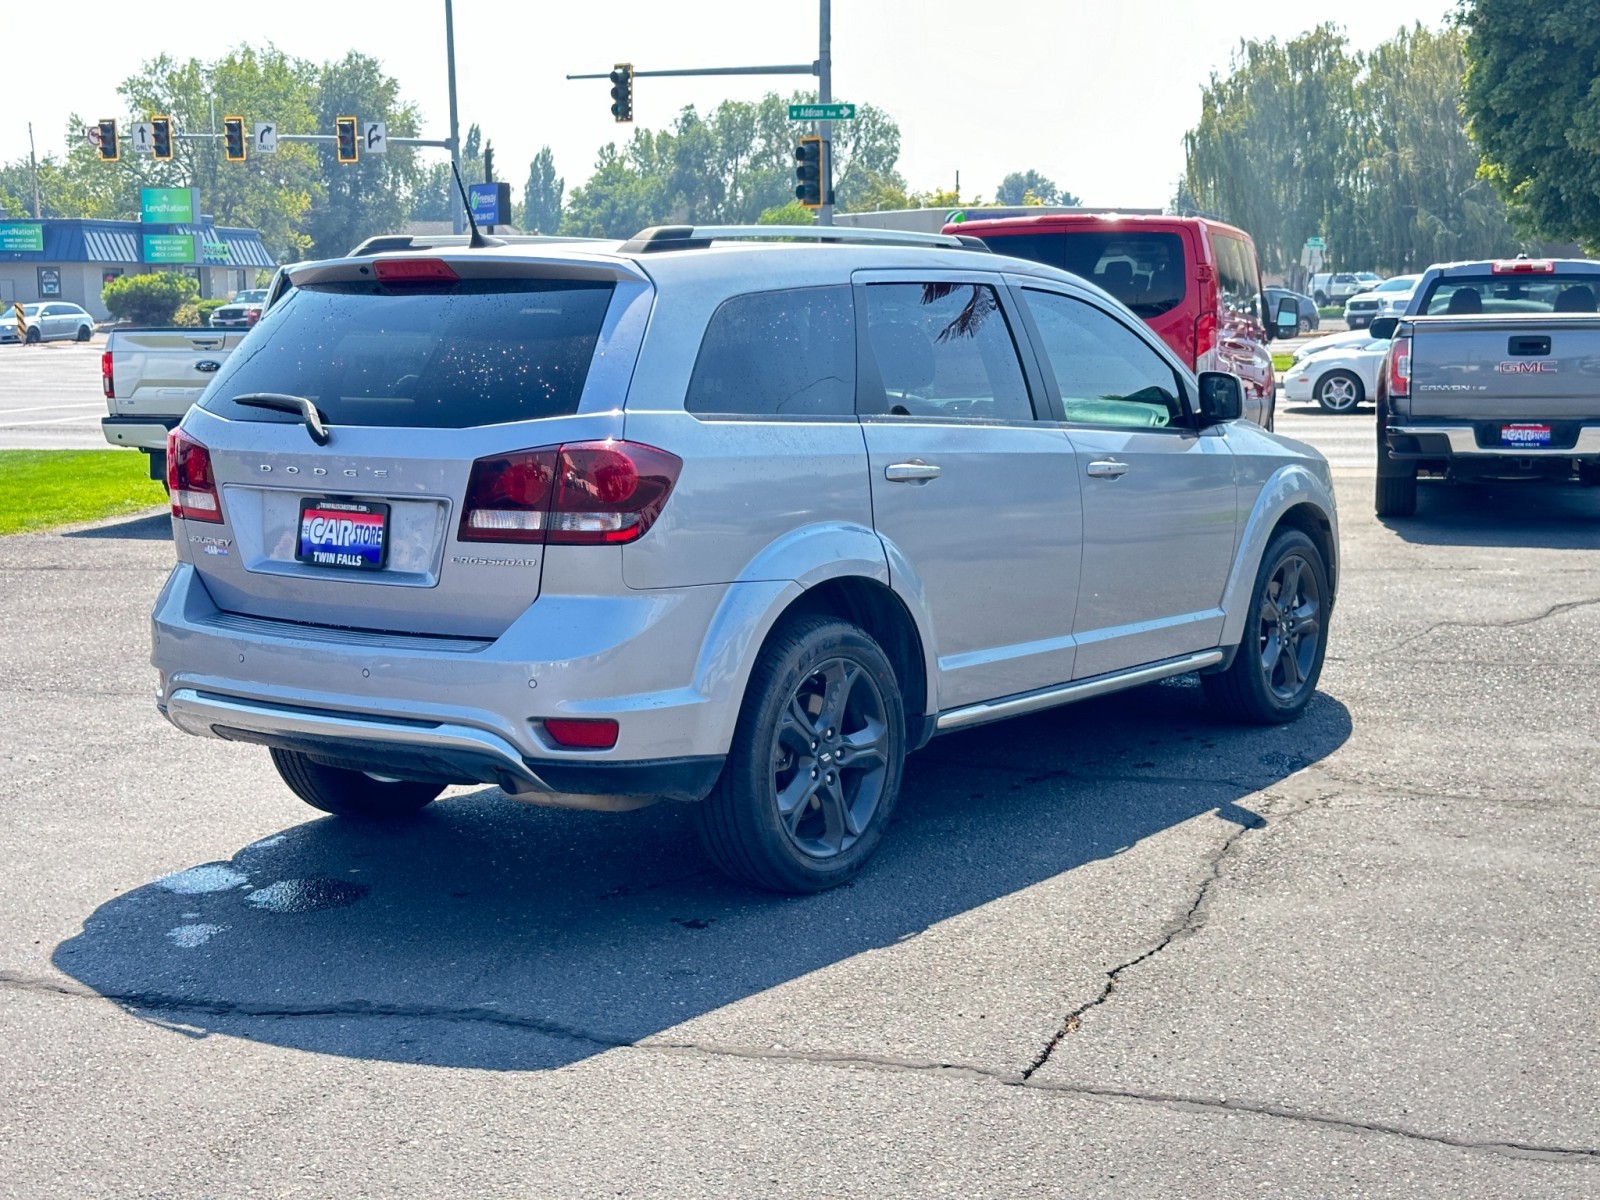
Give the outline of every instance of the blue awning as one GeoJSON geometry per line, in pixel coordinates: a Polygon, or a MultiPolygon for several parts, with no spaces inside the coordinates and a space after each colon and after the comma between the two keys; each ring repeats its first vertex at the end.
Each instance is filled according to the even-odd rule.
{"type": "Polygon", "coordinates": [[[38,221],[14,220],[6,223],[43,226],[43,250],[0,250],[0,262],[135,264],[143,263],[142,233],[177,233],[195,237],[197,265],[236,268],[270,268],[277,265],[256,230],[197,225],[146,226],[137,221],[121,221],[49,218],[38,221]]]}

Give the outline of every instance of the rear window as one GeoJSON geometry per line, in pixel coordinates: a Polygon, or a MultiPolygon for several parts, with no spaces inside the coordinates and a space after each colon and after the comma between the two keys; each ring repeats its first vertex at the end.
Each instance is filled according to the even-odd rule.
{"type": "Polygon", "coordinates": [[[1600,274],[1542,274],[1535,275],[1463,277],[1439,278],[1430,286],[1425,302],[1418,311],[1423,315],[1461,315],[1492,314],[1500,315],[1566,313],[1595,313],[1600,292],[1600,274]]]}
{"type": "Polygon", "coordinates": [[[1077,231],[979,234],[994,252],[1035,261],[1069,271],[1101,287],[1142,318],[1159,316],[1183,303],[1187,276],[1182,236],[1172,233],[1087,230],[1077,231]]]}
{"type": "Polygon", "coordinates": [[[293,421],[297,418],[233,403],[232,397],[258,392],[285,393],[312,399],[330,425],[460,428],[570,415],[576,411],[612,292],[612,283],[591,281],[478,279],[437,287],[386,290],[375,282],[312,284],[295,289],[273,305],[255,331],[226,362],[201,406],[230,420],[293,421]]]}

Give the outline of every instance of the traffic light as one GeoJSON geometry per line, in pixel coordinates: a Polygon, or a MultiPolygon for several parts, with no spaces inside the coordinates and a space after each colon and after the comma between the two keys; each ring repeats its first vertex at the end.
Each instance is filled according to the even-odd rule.
{"type": "Polygon", "coordinates": [[[172,136],[172,119],[168,116],[157,116],[151,118],[152,132],[152,149],[153,157],[158,160],[171,160],[174,156],[172,136]]]}
{"type": "Polygon", "coordinates": [[[98,122],[99,138],[98,146],[100,158],[105,161],[117,161],[120,157],[120,151],[118,139],[117,122],[113,119],[104,119],[98,122]]]}
{"type": "Polygon", "coordinates": [[[820,208],[825,202],[826,175],[825,144],[819,136],[808,136],[800,139],[795,151],[797,184],[794,195],[807,208],[820,208]]]}
{"type": "Polygon", "coordinates": [[[611,110],[616,123],[633,122],[633,81],[634,69],[632,64],[617,64],[610,74],[612,103],[611,110]]]}
{"type": "Polygon", "coordinates": [[[358,120],[354,117],[338,117],[336,121],[336,160],[341,163],[356,163],[360,157],[357,136],[358,120]]]}
{"type": "Polygon", "coordinates": [[[232,162],[245,161],[247,154],[243,118],[239,116],[225,116],[224,121],[224,155],[226,160],[232,162]]]}

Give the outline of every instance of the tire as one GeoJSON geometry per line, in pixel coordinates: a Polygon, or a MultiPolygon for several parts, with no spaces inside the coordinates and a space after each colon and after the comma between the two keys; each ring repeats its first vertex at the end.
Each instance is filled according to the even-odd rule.
{"type": "Polygon", "coordinates": [[[1329,306],[1329,297],[1324,293],[1319,291],[1313,294],[1313,300],[1319,309],[1329,306]]]}
{"type": "Polygon", "coordinates": [[[1317,328],[1311,317],[1302,315],[1299,320],[1299,330],[1302,335],[1309,333],[1317,328]]]}
{"type": "Polygon", "coordinates": [[[1334,370],[1322,376],[1313,387],[1313,394],[1324,411],[1336,414],[1353,413],[1365,398],[1363,384],[1360,378],[1350,371],[1334,370]]]}
{"type": "Polygon", "coordinates": [[[79,327],[75,339],[78,343],[85,343],[91,340],[92,336],[92,330],[90,326],[85,325],[79,327]]]}
{"type": "Polygon", "coordinates": [[[1409,474],[1390,476],[1379,475],[1376,480],[1375,493],[1375,514],[1379,517],[1404,518],[1414,516],[1417,500],[1417,479],[1414,467],[1409,474]]]}
{"type": "Polygon", "coordinates": [[[1226,671],[1201,677],[1209,701],[1231,718],[1251,724],[1279,724],[1298,719],[1314,694],[1325,655],[1330,596],[1326,565],[1314,542],[1301,530],[1286,527],[1274,534],[1260,564],[1250,598],[1249,618],[1233,661],[1226,671]],[[1287,588],[1291,599],[1286,605],[1282,599],[1287,588]]]}
{"type": "Polygon", "coordinates": [[[395,819],[411,816],[433,801],[444,790],[442,785],[406,780],[384,781],[364,772],[325,765],[299,752],[270,748],[272,760],[283,782],[302,800],[321,811],[344,817],[371,819],[395,819]]]}
{"type": "Polygon", "coordinates": [[[40,330],[36,328],[30,328],[27,334],[25,340],[28,345],[39,344],[42,342],[42,334],[40,330]]]}
{"type": "Polygon", "coordinates": [[[696,808],[696,825],[709,856],[730,876],[753,887],[783,893],[812,893],[840,885],[855,876],[874,852],[891,817],[900,786],[906,749],[906,728],[901,693],[894,671],[878,643],[857,627],[830,617],[810,616],[779,625],[760,654],[748,685],[727,762],[715,788],[696,808]],[[859,765],[838,766],[840,749],[859,765]],[[843,718],[825,721],[832,711],[843,718]]]}
{"type": "Polygon", "coordinates": [[[1580,483],[1587,486],[1600,486],[1600,462],[1579,462],[1578,467],[1578,478],[1580,483]]]}

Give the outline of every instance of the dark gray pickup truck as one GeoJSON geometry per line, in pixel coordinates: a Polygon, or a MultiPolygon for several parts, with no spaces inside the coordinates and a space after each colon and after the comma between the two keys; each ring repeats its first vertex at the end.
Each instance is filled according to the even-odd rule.
{"type": "Polygon", "coordinates": [[[1400,518],[1415,513],[1419,471],[1459,480],[1494,478],[1546,478],[1600,485],[1600,261],[1519,259],[1434,266],[1424,273],[1405,316],[1374,322],[1374,337],[1394,336],[1378,383],[1376,513],[1400,518]]]}

